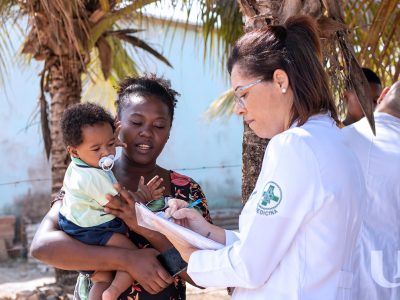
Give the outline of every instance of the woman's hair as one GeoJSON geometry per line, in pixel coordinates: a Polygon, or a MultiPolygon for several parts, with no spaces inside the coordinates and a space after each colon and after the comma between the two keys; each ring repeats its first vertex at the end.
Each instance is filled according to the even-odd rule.
{"type": "Polygon", "coordinates": [[[234,65],[238,65],[247,76],[260,77],[267,81],[271,81],[275,70],[282,69],[287,73],[294,96],[290,126],[298,119],[299,125],[304,124],[310,116],[323,112],[330,112],[332,117],[338,122],[338,117],[332,94],[329,86],[328,77],[321,63],[322,55],[318,33],[315,22],[309,16],[292,16],[282,25],[268,26],[248,32],[237,41],[228,60],[227,66],[230,74],[234,65]]]}
{"type": "Polygon", "coordinates": [[[127,107],[130,103],[130,98],[132,95],[147,96],[155,96],[163,103],[167,105],[172,124],[174,114],[174,110],[176,106],[177,101],[176,97],[181,95],[173,89],[171,87],[170,81],[165,79],[161,77],[158,77],[154,74],[145,74],[144,76],[132,77],[128,77],[119,83],[119,87],[117,93],[117,99],[115,103],[117,108],[117,113],[120,118],[122,110],[127,107]]]}
{"type": "Polygon", "coordinates": [[[66,146],[79,146],[83,141],[82,132],[82,128],[89,125],[91,126],[96,124],[103,123],[109,123],[114,133],[115,129],[114,120],[110,113],[106,111],[100,106],[96,104],[87,102],[89,103],[81,103],[73,105],[69,107],[65,110],[61,119],[61,128],[64,142],[66,146]]]}

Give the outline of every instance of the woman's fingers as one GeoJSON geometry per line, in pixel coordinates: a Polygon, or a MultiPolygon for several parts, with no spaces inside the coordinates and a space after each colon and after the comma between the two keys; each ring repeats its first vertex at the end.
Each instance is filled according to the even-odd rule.
{"type": "Polygon", "coordinates": [[[120,198],[116,195],[117,196],[113,196],[107,193],[106,198],[108,201],[108,202],[106,206],[107,207],[111,209],[122,209],[126,204],[122,202],[120,198]]]}
{"type": "Polygon", "coordinates": [[[124,188],[119,184],[118,183],[114,185],[115,188],[119,194],[120,199],[123,200],[120,202],[124,202],[130,206],[128,207],[133,207],[135,202],[134,198],[132,196],[130,191],[124,188]]]}
{"type": "Polygon", "coordinates": [[[173,282],[173,279],[161,265],[158,261],[156,256],[160,253],[154,249],[147,248],[149,249],[141,249],[136,253],[140,254],[140,259],[133,259],[134,263],[127,265],[127,269],[128,273],[139,282],[146,291],[153,294],[158,293],[166,287],[173,282]]]}
{"type": "Polygon", "coordinates": [[[171,198],[173,199],[169,199],[168,203],[168,207],[165,212],[168,216],[172,216],[176,211],[182,208],[187,207],[188,203],[185,201],[179,199],[171,198]]]}
{"type": "Polygon", "coordinates": [[[137,226],[136,214],[135,207],[135,201],[132,197],[129,190],[124,189],[120,184],[115,184],[114,186],[117,192],[119,192],[118,195],[114,196],[108,194],[106,197],[109,201],[104,208],[104,213],[109,213],[123,220],[130,229],[134,230],[137,226]]]}
{"type": "Polygon", "coordinates": [[[186,219],[195,220],[199,218],[199,217],[202,218],[202,217],[195,209],[189,208],[180,208],[171,214],[171,216],[175,219],[186,219]]]}
{"type": "Polygon", "coordinates": [[[104,212],[108,214],[111,214],[117,217],[122,219],[121,216],[122,212],[121,211],[117,209],[113,209],[108,207],[104,207],[104,212]]]}

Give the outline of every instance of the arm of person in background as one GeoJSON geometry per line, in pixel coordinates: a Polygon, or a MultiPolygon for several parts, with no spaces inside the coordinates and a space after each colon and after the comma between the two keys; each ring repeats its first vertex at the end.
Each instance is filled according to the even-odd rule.
{"type": "Polygon", "coordinates": [[[111,247],[93,246],[84,244],[70,237],[58,228],[58,214],[62,201],[56,201],[44,218],[37,231],[32,242],[30,251],[32,256],[40,260],[45,263],[61,269],[70,270],[76,270],[80,269],[105,271],[116,270],[126,271],[134,278],[150,293],[158,293],[167,286],[172,283],[173,279],[164,269],[159,263],[156,257],[159,253],[154,249],[139,249],[134,251],[120,248],[111,247]]]}

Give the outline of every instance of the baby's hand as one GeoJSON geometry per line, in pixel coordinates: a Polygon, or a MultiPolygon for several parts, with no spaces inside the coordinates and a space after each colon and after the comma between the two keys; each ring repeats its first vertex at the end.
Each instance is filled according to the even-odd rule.
{"type": "Polygon", "coordinates": [[[139,182],[139,183],[137,192],[141,198],[141,200],[147,202],[149,201],[158,199],[162,197],[165,189],[165,187],[161,185],[163,181],[163,179],[158,176],[153,177],[145,186],[144,181],[144,179],[142,175],[139,182]]]}

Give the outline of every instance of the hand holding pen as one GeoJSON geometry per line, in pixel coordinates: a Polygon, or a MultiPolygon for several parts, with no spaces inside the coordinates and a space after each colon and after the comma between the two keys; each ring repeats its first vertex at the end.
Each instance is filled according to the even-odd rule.
{"type": "Polygon", "coordinates": [[[193,208],[202,203],[202,199],[198,199],[188,204],[187,203],[187,202],[182,200],[176,199],[170,199],[168,202],[167,207],[166,205],[165,215],[168,219],[172,219],[173,218],[173,214],[178,210],[184,208],[193,208]]]}
{"type": "Polygon", "coordinates": [[[187,207],[188,208],[192,208],[196,206],[201,203],[202,203],[202,200],[200,199],[198,199],[190,203],[187,207]]]}
{"type": "Polygon", "coordinates": [[[170,199],[168,203],[168,207],[165,212],[165,216],[169,216],[173,218],[173,222],[190,229],[206,237],[209,237],[210,228],[211,224],[203,218],[202,214],[193,208],[202,203],[201,199],[189,203],[183,200],[177,199],[170,199]]]}

